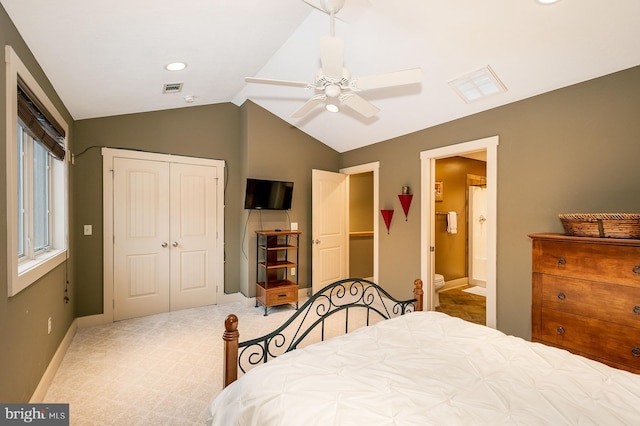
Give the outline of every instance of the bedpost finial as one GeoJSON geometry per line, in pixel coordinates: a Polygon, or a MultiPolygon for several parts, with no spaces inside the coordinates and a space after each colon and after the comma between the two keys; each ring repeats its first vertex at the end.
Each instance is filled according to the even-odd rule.
{"type": "Polygon", "coordinates": [[[238,323],[238,319],[236,315],[234,314],[230,314],[226,317],[225,322],[225,331],[228,332],[237,332],[238,323]]]}
{"type": "Polygon", "coordinates": [[[414,298],[417,300],[415,310],[418,311],[422,311],[423,309],[423,295],[424,293],[423,288],[423,284],[422,280],[419,278],[414,281],[414,298]]]}

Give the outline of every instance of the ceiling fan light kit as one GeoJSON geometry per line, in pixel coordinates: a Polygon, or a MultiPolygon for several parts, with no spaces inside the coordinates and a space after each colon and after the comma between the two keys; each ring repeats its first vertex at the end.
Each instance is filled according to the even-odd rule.
{"type": "Polygon", "coordinates": [[[335,36],[335,15],[340,11],[344,4],[344,0],[304,0],[308,4],[325,12],[330,15],[331,30],[330,35],[321,37],[320,42],[320,56],[321,68],[316,75],[316,81],[311,83],[261,78],[245,78],[247,83],[267,84],[314,89],[317,93],[292,114],[291,118],[302,118],[314,109],[319,104],[326,102],[325,109],[330,112],[340,112],[337,102],[350,108],[365,118],[371,118],[381,110],[354,92],[422,83],[422,70],[418,68],[356,78],[352,78],[348,70],[344,66],[344,41],[335,36]]]}

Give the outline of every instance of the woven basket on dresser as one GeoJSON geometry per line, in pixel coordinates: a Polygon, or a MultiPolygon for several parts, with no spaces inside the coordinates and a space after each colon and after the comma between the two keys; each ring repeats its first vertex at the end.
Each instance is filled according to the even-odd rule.
{"type": "Polygon", "coordinates": [[[559,217],[563,225],[567,235],[587,237],[625,238],[640,239],[640,214],[622,213],[614,213],[610,214],[560,214],[559,217]]]}

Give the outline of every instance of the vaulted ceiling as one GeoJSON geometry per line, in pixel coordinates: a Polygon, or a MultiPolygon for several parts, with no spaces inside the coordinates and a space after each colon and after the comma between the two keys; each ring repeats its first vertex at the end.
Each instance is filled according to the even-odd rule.
{"type": "Polygon", "coordinates": [[[245,83],[244,78],[252,76],[312,83],[320,66],[319,39],[330,32],[330,17],[301,0],[133,0],[85,1],[0,0],[2,4],[75,120],[158,110],[228,102],[240,105],[249,99],[341,153],[613,72],[640,65],[640,0],[562,0],[552,5],[541,5],[535,0],[348,0],[337,16],[335,35],[345,41],[344,65],[354,77],[419,67],[423,70],[420,84],[360,92],[361,96],[382,110],[372,118],[364,118],[345,106],[339,113],[331,113],[319,106],[300,120],[289,117],[314,94],[314,89],[245,83]],[[508,91],[468,103],[452,90],[448,82],[489,65],[508,91]],[[177,72],[166,71],[165,64],[183,60],[188,68],[177,72]],[[163,94],[163,84],[183,83],[182,92],[163,94]]]}

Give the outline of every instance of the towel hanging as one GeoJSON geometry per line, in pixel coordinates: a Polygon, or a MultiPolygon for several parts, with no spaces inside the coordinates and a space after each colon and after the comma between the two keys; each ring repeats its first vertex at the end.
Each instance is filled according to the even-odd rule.
{"type": "Polygon", "coordinates": [[[457,214],[455,211],[451,211],[447,213],[447,232],[452,234],[456,234],[457,232],[457,214]]]}

